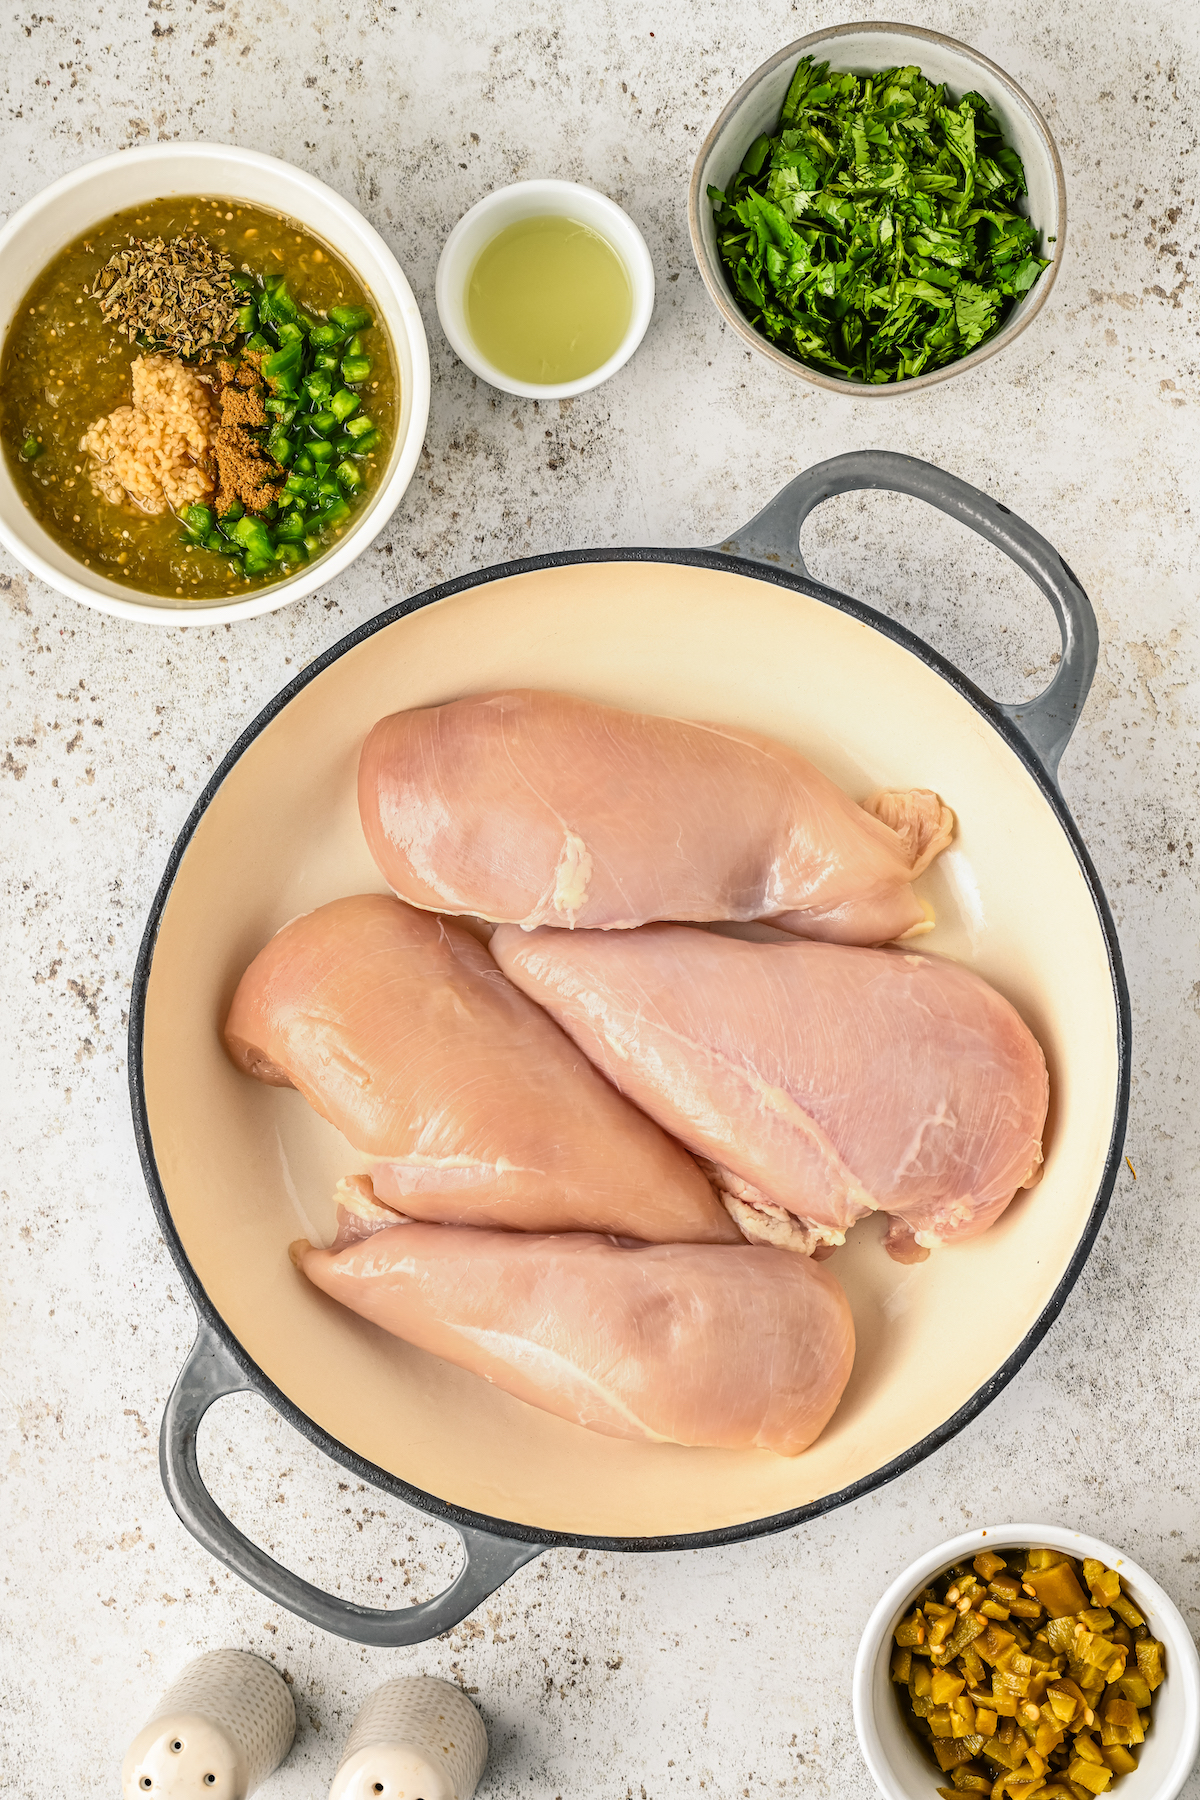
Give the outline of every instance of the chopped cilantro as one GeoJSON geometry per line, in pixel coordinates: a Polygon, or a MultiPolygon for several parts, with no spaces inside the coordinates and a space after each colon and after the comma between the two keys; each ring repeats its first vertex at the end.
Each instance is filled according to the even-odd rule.
{"type": "Polygon", "coordinates": [[[1035,283],[1048,261],[1036,254],[1039,230],[1015,208],[1026,189],[1024,167],[980,95],[972,92],[952,107],[944,85],[932,86],[916,67],[894,68],[869,77],[837,72],[803,57],[789,87],[775,136],[760,136],[749,148],[727,194],[710,185],[720,254],[737,302],[756,329],[788,355],[848,380],[880,384],[911,378],[958,360],[994,334],[1016,301],[1035,283]]]}

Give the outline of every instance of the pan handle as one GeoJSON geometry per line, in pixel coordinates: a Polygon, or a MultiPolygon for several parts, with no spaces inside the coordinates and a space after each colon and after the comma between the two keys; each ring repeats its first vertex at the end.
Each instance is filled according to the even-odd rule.
{"type": "Polygon", "coordinates": [[[1092,607],[1075,574],[1048,541],[995,499],[936,466],[907,455],[881,450],[864,450],[845,454],[815,465],[795,478],[749,523],[715,548],[809,576],[799,549],[800,532],[810,511],[834,495],[871,488],[916,496],[970,527],[1009,556],[1039,587],[1051,603],[1061,634],[1061,661],[1049,686],[1031,701],[996,707],[1019,731],[1052,780],[1090,689],[1098,657],[1098,629],[1092,607]]]}
{"type": "Polygon", "coordinates": [[[221,1397],[238,1391],[258,1391],[215,1331],[202,1321],[195,1341],[164,1410],[159,1447],[160,1472],[169,1501],[185,1527],[217,1559],[266,1597],[321,1629],[362,1644],[381,1647],[405,1646],[429,1640],[458,1624],[524,1564],[538,1555],[545,1546],[500,1538],[475,1527],[451,1522],[464,1545],[465,1565],[448,1589],[428,1601],[396,1610],[369,1608],[326,1593],[283,1567],[236,1528],[221,1511],[202,1482],[197,1459],[197,1430],[208,1408],[221,1397]]]}

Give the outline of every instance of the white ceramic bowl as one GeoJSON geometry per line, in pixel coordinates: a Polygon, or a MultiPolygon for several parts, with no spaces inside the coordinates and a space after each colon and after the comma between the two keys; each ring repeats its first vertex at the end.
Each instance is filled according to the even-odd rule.
{"type": "Polygon", "coordinates": [[[922,391],[983,362],[1013,342],[1047,301],[1063,259],[1066,228],[1066,193],[1061,161],[1046,122],[1030,98],[996,64],[967,46],[939,32],[901,24],[846,24],[813,32],[776,53],[745,81],[717,119],[697,156],[689,192],[689,226],[694,252],[707,289],[726,322],[751,346],[777,364],[816,386],[853,397],[882,398],[922,391]],[[1011,312],[997,334],[955,363],[911,379],[880,384],[848,381],[823,372],[784,353],[753,328],[735,300],[717,250],[715,223],[707,192],[710,184],[726,191],[750,146],[760,134],[776,132],[785,95],[800,58],[809,54],[837,70],[866,75],[893,66],[918,65],[929,81],[946,84],[954,100],[971,90],[981,93],[1025,166],[1028,194],[1025,211],[1040,229],[1039,252],[1050,264],[1011,312]]]}
{"type": "Polygon", "coordinates": [[[917,1593],[947,1567],[991,1549],[1002,1554],[1009,1547],[1047,1547],[1080,1558],[1095,1557],[1119,1572],[1152,1633],[1165,1647],[1166,1679],[1155,1694],[1151,1728],[1138,1752],[1138,1770],[1121,1778],[1114,1790],[1125,1800],[1173,1800],[1185,1782],[1200,1750],[1200,1662],[1188,1627],[1175,1605],[1149,1574],[1115,1548],[1084,1534],[1042,1523],[1019,1523],[973,1531],[936,1547],[907,1568],[888,1589],[872,1613],[861,1640],[853,1676],[854,1718],[862,1752],[878,1789],[889,1800],[932,1800],[940,1778],[904,1721],[890,1675],[892,1635],[917,1593]]]}
{"type": "Polygon", "coordinates": [[[497,389],[521,397],[543,399],[570,398],[600,385],[624,365],[638,348],[650,321],[656,292],[653,265],[643,238],[631,219],[616,203],[591,188],[561,179],[528,180],[492,192],[470,209],[453,229],[441,253],[436,276],[436,305],[444,333],[458,356],[472,371],[497,389]],[[632,289],[631,320],[616,352],[595,371],[572,382],[541,385],[519,381],[499,370],[480,352],[470,332],[465,301],[472,271],[481,251],[506,227],[522,219],[549,214],[566,216],[583,223],[606,239],[625,267],[632,289]]]}
{"type": "Polygon", "coordinates": [[[283,212],[325,242],[344,260],[364,286],[391,341],[399,381],[400,412],[392,450],[377,487],[336,546],[310,567],[237,600],[192,603],[167,595],[138,596],[120,584],[90,570],[37,523],[25,507],[4,457],[0,457],[0,543],[33,574],[65,595],[124,619],[177,626],[222,624],[270,612],[321,587],[348,566],[383,529],[410,482],[419,457],[427,423],[430,385],[427,345],[419,310],[402,270],[379,234],[345,199],[317,179],[284,162],[234,145],[169,143],[144,147],[94,161],[57,180],[19,210],[0,231],[0,337],[6,332],[26,290],[57,252],[86,228],[127,207],[174,194],[224,196],[283,212]]]}

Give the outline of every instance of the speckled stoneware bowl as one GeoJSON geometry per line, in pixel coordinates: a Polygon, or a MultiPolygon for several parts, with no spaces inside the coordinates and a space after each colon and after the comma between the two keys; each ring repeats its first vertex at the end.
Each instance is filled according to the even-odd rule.
{"type": "Polygon", "coordinates": [[[400,406],[395,438],[378,486],[335,547],[311,566],[237,600],[193,603],[167,595],[139,595],[85,566],[36,521],[25,507],[5,459],[0,455],[0,543],[36,577],[81,603],[128,620],[176,626],[223,624],[273,611],[322,587],[354,561],[386,525],[412,478],[422,447],[428,415],[430,383],[427,343],[419,309],[401,268],[379,234],[342,196],[304,171],[260,153],[229,145],[168,143],[148,146],[91,162],[54,182],[17,212],[0,231],[0,342],[29,286],[61,248],[93,224],[126,207],[173,195],[221,195],[281,212],[327,243],[358,277],[390,339],[399,382],[400,406]]]}
{"type": "Polygon", "coordinates": [[[968,1561],[985,1550],[1043,1546],[1077,1558],[1094,1557],[1118,1571],[1152,1632],[1165,1646],[1166,1678],[1154,1697],[1151,1726],[1138,1753],[1138,1768],[1112,1785],[1122,1800],[1174,1800],[1190,1773],[1200,1749],[1200,1661],[1188,1626],[1171,1599],[1150,1575],[1119,1550],[1083,1533],[1046,1523],[1016,1523],[976,1530],[933,1548],[903,1571],[883,1595],[863,1631],[853,1677],[854,1718],[864,1759],[884,1800],[934,1800],[937,1785],[945,1783],[905,1722],[890,1677],[892,1634],[917,1593],[932,1579],[954,1563],[968,1561]]]}
{"type": "Polygon", "coordinates": [[[924,391],[975,367],[1011,345],[1049,299],[1065,250],[1066,192],[1060,159],[1048,126],[1032,100],[997,64],[965,45],[936,31],[895,23],[845,24],[816,31],[778,51],[745,81],[714,123],[697,157],[690,186],[688,212],[693,249],[706,286],[721,315],[746,343],[777,365],[813,385],[844,396],[882,398],[924,391]],[[946,84],[953,98],[973,90],[983,95],[1010,143],[1024,160],[1028,190],[1025,212],[1040,229],[1039,252],[1050,264],[1008,316],[999,332],[966,356],[942,368],[904,381],[875,384],[843,380],[789,356],[755,330],[736,302],[718,253],[709,184],[726,190],[749,147],[761,133],[774,134],[797,63],[808,54],[838,70],[864,75],[895,66],[918,65],[929,81],[946,84]]]}

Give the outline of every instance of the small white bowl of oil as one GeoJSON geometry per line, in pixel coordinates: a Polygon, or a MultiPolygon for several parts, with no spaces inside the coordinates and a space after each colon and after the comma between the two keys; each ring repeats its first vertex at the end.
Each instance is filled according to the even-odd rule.
{"type": "Polygon", "coordinates": [[[603,383],[631,358],[648,328],[655,296],[654,268],[644,240],[631,219],[615,202],[593,189],[565,180],[543,179],[517,183],[489,194],[466,213],[448,237],[436,271],[436,304],[442,328],[456,354],[478,376],[503,392],[530,399],[571,398],[603,383]]]}

